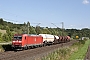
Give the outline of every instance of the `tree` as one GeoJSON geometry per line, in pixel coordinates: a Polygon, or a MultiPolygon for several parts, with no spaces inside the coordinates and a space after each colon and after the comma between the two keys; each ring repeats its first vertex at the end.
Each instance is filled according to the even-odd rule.
{"type": "Polygon", "coordinates": [[[28,33],[32,34],[36,34],[36,32],[34,28],[32,27],[34,26],[30,26],[30,32],[28,33]]]}
{"type": "Polygon", "coordinates": [[[0,41],[2,41],[2,33],[0,31],[0,41]]]}
{"type": "Polygon", "coordinates": [[[5,33],[2,37],[3,41],[9,42],[7,41],[9,41],[9,36],[6,34],[5,33]]]}
{"type": "Polygon", "coordinates": [[[8,26],[6,32],[7,34],[3,37],[7,38],[9,42],[10,41],[12,40],[12,34],[9,27],[8,26]],[[5,37],[5,36],[6,36],[7,37],[5,37]]]}
{"type": "Polygon", "coordinates": [[[55,35],[55,30],[52,28],[48,28],[48,29],[50,32],[50,34],[55,35]]]}
{"type": "Polygon", "coordinates": [[[3,20],[4,19],[0,18],[0,24],[3,25],[3,20]]]}
{"type": "Polygon", "coordinates": [[[43,31],[44,34],[51,34],[51,32],[47,29],[49,28],[44,28],[43,31]]]}
{"type": "Polygon", "coordinates": [[[27,25],[28,26],[27,29],[28,29],[27,32],[29,35],[29,30],[30,24],[28,20],[27,25]]]}
{"type": "Polygon", "coordinates": [[[30,22],[28,20],[27,25],[28,26],[30,26],[30,22]]]}
{"type": "Polygon", "coordinates": [[[36,34],[38,34],[42,33],[42,29],[41,31],[40,26],[36,26],[35,30],[36,32],[36,34]]]}

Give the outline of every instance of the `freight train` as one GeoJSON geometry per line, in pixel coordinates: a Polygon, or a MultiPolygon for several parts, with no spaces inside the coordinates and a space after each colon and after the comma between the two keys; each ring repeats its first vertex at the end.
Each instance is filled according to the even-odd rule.
{"type": "Polygon", "coordinates": [[[38,47],[43,46],[55,44],[59,44],[63,42],[66,43],[64,42],[69,42],[70,41],[70,37],[68,36],[59,36],[48,34],[41,34],[37,35],[31,34],[16,34],[13,36],[12,43],[12,48],[15,49],[26,49],[34,47],[38,47]]]}

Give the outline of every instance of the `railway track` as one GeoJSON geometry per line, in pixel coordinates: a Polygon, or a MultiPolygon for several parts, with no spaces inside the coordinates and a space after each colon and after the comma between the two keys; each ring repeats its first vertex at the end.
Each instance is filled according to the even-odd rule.
{"type": "Polygon", "coordinates": [[[13,51],[1,52],[0,55],[0,60],[39,60],[39,58],[41,58],[45,56],[51,52],[52,52],[57,49],[62,47],[69,46],[70,46],[74,43],[78,41],[74,40],[66,43],[64,43],[53,45],[42,47],[37,48],[33,49],[23,50],[25,51],[19,51],[17,52],[13,51]]]}

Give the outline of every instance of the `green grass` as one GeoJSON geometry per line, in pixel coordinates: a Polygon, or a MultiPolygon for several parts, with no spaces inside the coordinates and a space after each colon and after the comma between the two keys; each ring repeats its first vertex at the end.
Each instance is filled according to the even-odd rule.
{"type": "Polygon", "coordinates": [[[90,40],[87,40],[84,45],[80,48],[79,49],[78,51],[73,53],[68,60],[80,60],[84,59],[85,56],[89,45],[90,44],[90,40]]]}
{"type": "Polygon", "coordinates": [[[90,40],[85,40],[87,41],[80,40],[82,41],[76,42],[71,46],[69,47],[64,47],[57,50],[51,53],[45,57],[40,60],[76,60],[81,59],[79,60],[84,59],[85,56],[88,48],[89,43],[90,45],[90,40]]]}
{"type": "Polygon", "coordinates": [[[69,51],[70,53],[70,49],[68,48],[61,48],[63,49],[59,49],[51,53],[46,57],[41,59],[42,60],[63,60],[67,58],[67,55],[69,51]]]}

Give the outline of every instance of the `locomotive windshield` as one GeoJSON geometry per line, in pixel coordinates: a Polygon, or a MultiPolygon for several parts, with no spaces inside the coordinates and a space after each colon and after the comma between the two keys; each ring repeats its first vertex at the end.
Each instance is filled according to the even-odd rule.
{"type": "Polygon", "coordinates": [[[22,38],[22,36],[14,36],[14,40],[18,40],[16,39],[21,40],[22,38]]]}

